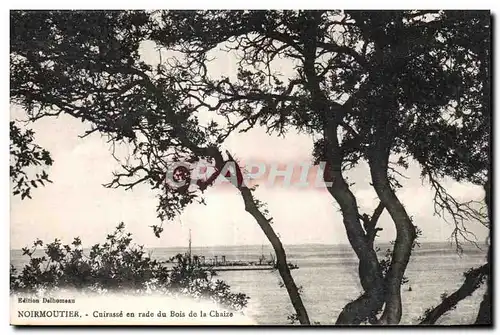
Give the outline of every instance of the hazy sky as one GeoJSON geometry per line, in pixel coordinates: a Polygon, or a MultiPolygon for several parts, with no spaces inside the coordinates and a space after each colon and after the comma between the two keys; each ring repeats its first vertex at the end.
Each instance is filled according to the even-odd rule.
{"type": "MultiPolygon", "coordinates": [[[[37,237],[48,241],[57,237],[67,241],[76,236],[80,236],[85,244],[101,242],[117,223],[124,221],[128,230],[134,234],[136,242],[150,246],[174,246],[187,244],[188,228],[192,229],[193,245],[248,244],[268,243],[254,219],[245,212],[243,202],[236,189],[220,185],[206,191],[207,206],[191,204],[177,220],[165,224],[165,231],[159,240],[148,226],[160,223],[156,217],[156,198],[146,185],[142,185],[131,191],[105,188],[101,185],[111,180],[112,174],[119,166],[109,153],[109,145],[98,135],[83,139],[77,138],[86,127],[77,120],[62,116],[58,119],[46,119],[35,123],[36,141],[52,153],[54,164],[48,171],[53,182],[43,188],[33,189],[32,199],[11,198],[11,243],[13,248],[19,248],[29,243],[37,237]]],[[[256,198],[268,203],[268,208],[274,220],[274,228],[280,235],[284,244],[307,243],[348,243],[338,206],[326,189],[293,190],[280,187],[261,187],[256,190],[256,198]]],[[[263,130],[258,128],[245,134],[232,137],[226,146],[242,160],[259,158],[265,161],[302,162],[310,160],[312,140],[304,135],[289,135],[286,140],[266,135],[263,130]]],[[[427,185],[422,185],[417,167],[413,166],[405,173],[410,179],[404,181],[404,187],[398,194],[416,223],[424,232],[423,239],[430,241],[446,240],[451,232],[451,227],[433,215],[432,193],[427,185]]],[[[350,180],[356,182],[354,188],[360,207],[371,213],[378,202],[375,193],[369,184],[370,179],[366,166],[361,166],[349,174],[350,180]]],[[[480,199],[484,196],[481,188],[447,181],[447,186],[453,194],[462,199],[480,199]]],[[[384,211],[380,224],[384,229],[380,234],[380,241],[388,241],[394,238],[394,228],[389,216],[384,211]]],[[[473,229],[482,243],[486,233],[484,229],[473,229]]]]}
{"type": "MultiPolygon", "coordinates": [[[[105,139],[96,134],[84,139],[78,138],[88,126],[75,119],[61,115],[58,119],[39,120],[33,127],[36,132],[36,142],[50,151],[55,163],[48,171],[53,183],[43,188],[33,189],[32,199],[21,200],[16,197],[11,199],[11,248],[21,248],[39,237],[46,242],[60,238],[66,243],[78,235],[85,245],[101,242],[119,222],[123,221],[137,243],[152,247],[187,246],[188,232],[192,228],[193,246],[211,245],[269,244],[267,239],[251,216],[245,212],[242,198],[235,188],[221,186],[211,188],[205,192],[207,205],[191,204],[178,219],[164,224],[164,232],[159,239],[154,236],[151,225],[160,223],[156,216],[157,199],[146,185],[139,185],[132,191],[105,188],[101,185],[108,182],[119,165],[112,157],[105,139]]],[[[256,190],[255,197],[267,203],[270,214],[274,219],[274,228],[285,244],[314,243],[348,243],[338,206],[326,189],[293,190],[280,187],[263,187],[256,190]]],[[[285,139],[267,135],[262,128],[257,127],[247,133],[232,135],[224,145],[242,161],[256,159],[268,162],[293,162],[300,163],[310,161],[313,141],[309,136],[290,133],[285,139]]],[[[414,219],[414,223],[423,230],[422,241],[444,241],[451,235],[452,227],[433,215],[432,193],[428,185],[422,183],[419,177],[419,168],[414,163],[406,173],[408,180],[402,180],[404,187],[397,192],[408,212],[414,219]]],[[[349,173],[349,180],[356,183],[353,188],[361,209],[370,214],[379,202],[370,184],[368,168],[363,165],[349,173]]],[[[450,193],[463,200],[479,200],[484,197],[482,188],[453,182],[445,182],[450,193]]],[[[379,222],[383,229],[378,240],[386,242],[395,238],[394,224],[385,210],[379,222]]],[[[226,57],[220,57],[213,66],[212,70],[229,75],[234,74],[235,63],[226,57]]],[[[486,229],[477,225],[470,227],[482,245],[487,234],[486,229]]],[[[147,46],[142,56],[154,62],[158,54],[147,46]]],[[[11,107],[11,115],[18,118],[23,112],[11,107]]],[[[291,68],[290,64],[282,64],[284,69],[291,68]]]]}

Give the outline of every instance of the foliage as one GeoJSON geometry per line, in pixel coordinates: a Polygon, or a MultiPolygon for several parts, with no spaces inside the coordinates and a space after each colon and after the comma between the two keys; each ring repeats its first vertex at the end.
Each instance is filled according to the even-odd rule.
{"type": "Polygon", "coordinates": [[[98,131],[110,137],[116,142],[129,142],[135,155],[140,161],[138,167],[123,163],[124,174],[117,174],[117,180],[110,186],[131,188],[139,182],[120,182],[123,178],[146,174],[138,178],[140,182],[148,182],[153,190],[159,190],[160,204],[157,211],[160,218],[170,218],[194,199],[190,194],[176,194],[169,192],[164,182],[166,175],[165,162],[180,159],[187,148],[173,145],[176,129],[182,128],[191,134],[190,143],[194,143],[202,137],[196,133],[192,117],[182,110],[178,110],[178,99],[174,85],[169,74],[153,79],[156,70],[139,59],[139,47],[145,37],[144,30],[149,18],[144,12],[112,11],[55,11],[43,12],[15,11],[11,17],[11,101],[22,106],[27,112],[30,119],[35,120],[48,115],[58,115],[63,112],[92,124],[92,128],[86,135],[98,131]],[[142,131],[142,136],[135,134],[137,130],[142,131]]]}
{"type": "Polygon", "coordinates": [[[10,175],[13,195],[20,195],[21,199],[27,198],[31,198],[31,187],[45,186],[44,182],[52,182],[48,177],[47,171],[43,170],[32,177],[30,172],[40,166],[50,166],[53,162],[49,152],[38,145],[34,142],[34,132],[30,129],[23,130],[17,125],[15,121],[10,121],[10,175]]]}
{"type": "Polygon", "coordinates": [[[226,307],[236,309],[241,309],[245,307],[249,299],[244,293],[232,293],[228,284],[221,280],[213,278],[214,272],[195,264],[188,256],[179,254],[170,259],[174,265],[169,268],[163,263],[149,257],[143,247],[132,244],[131,234],[125,232],[125,225],[121,222],[112,234],[107,235],[106,242],[92,246],[87,254],[83,249],[81,240],[77,238],[69,245],[64,245],[57,238],[54,242],[44,245],[44,256],[38,257],[34,254],[44,243],[40,240],[36,240],[31,248],[23,247],[23,255],[29,256],[29,263],[19,271],[11,265],[10,284],[11,292],[31,293],[55,289],[72,289],[82,292],[120,292],[124,291],[161,293],[161,294],[189,296],[195,298],[209,299],[226,307]]]}
{"type": "Polygon", "coordinates": [[[295,324],[299,321],[298,316],[296,313],[293,313],[287,316],[287,320],[288,320],[290,324],[295,324]]]}

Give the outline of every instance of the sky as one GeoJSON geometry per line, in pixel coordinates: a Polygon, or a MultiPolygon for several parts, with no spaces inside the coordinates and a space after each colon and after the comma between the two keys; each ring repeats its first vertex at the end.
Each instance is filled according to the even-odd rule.
{"type": "MultiPolygon", "coordinates": [[[[31,244],[37,237],[48,243],[57,237],[67,244],[76,236],[80,237],[84,245],[90,245],[104,241],[105,237],[121,222],[125,222],[126,230],[132,233],[136,243],[150,247],[187,246],[189,232],[191,228],[193,246],[270,244],[255,221],[244,209],[243,200],[236,189],[222,185],[209,188],[205,193],[206,205],[192,204],[177,218],[164,224],[164,231],[160,238],[155,237],[151,226],[160,223],[156,216],[157,199],[147,185],[140,185],[132,190],[108,189],[102,186],[111,180],[113,171],[119,170],[119,164],[112,156],[106,139],[95,133],[83,139],[78,137],[90,126],[68,116],[55,118],[38,120],[33,126],[36,142],[50,152],[55,162],[47,171],[53,183],[42,188],[32,189],[32,199],[21,200],[17,197],[11,197],[11,248],[20,248],[31,244]]],[[[274,219],[273,227],[285,245],[312,243],[331,244],[348,243],[339,208],[330,194],[323,188],[301,190],[276,186],[258,188],[255,194],[256,198],[267,203],[270,214],[274,219]]],[[[257,160],[265,162],[302,163],[311,161],[313,140],[309,135],[290,133],[285,138],[269,135],[259,126],[245,133],[231,135],[223,146],[241,160],[257,160]]],[[[417,164],[411,164],[410,168],[404,172],[408,179],[402,179],[403,188],[397,193],[414,222],[423,232],[421,241],[446,241],[454,228],[435,215],[432,200],[433,194],[429,186],[421,181],[417,164]]],[[[349,182],[355,182],[353,189],[362,212],[371,214],[379,202],[370,183],[369,171],[364,163],[348,173],[349,182]]],[[[481,187],[445,180],[445,185],[451,194],[462,200],[481,200],[485,196],[481,187]]],[[[232,76],[236,69],[234,60],[220,54],[212,66],[211,71],[232,76]]],[[[377,241],[388,242],[395,238],[395,227],[385,210],[378,223],[383,228],[377,241]]],[[[142,49],[142,57],[153,64],[159,56],[150,44],[142,49]]],[[[480,244],[484,243],[487,233],[483,226],[471,225],[470,230],[475,233],[480,244]]],[[[11,104],[11,118],[22,118],[24,112],[11,104]]],[[[292,64],[281,63],[281,71],[291,71],[292,64]]]]}
{"type": "MultiPolygon", "coordinates": [[[[206,205],[191,204],[179,218],[164,224],[165,231],[159,239],[154,236],[151,225],[160,223],[156,216],[157,200],[154,193],[144,184],[128,191],[121,189],[108,189],[102,186],[111,180],[113,171],[119,169],[118,162],[111,156],[109,146],[104,138],[96,134],[83,139],[78,137],[87,127],[80,122],[64,115],[58,118],[39,120],[34,126],[36,142],[50,151],[55,163],[47,170],[53,183],[41,188],[33,189],[32,199],[21,200],[17,197],[11,197],[11,248],[20,248],[39,238],[47,242],[59,238],[67,242],[78,235],[88,245],[103,241],[118,223],[123,221],[137,243],[152,247],[187,246],[189,228],[192,230],[193,246],[220,245],[267,244],[266,238],[253,218],[245,212],[243,202],[237,190],[223,185],[215,186],[206,191],[206,205]]],[[[255,193],[256,198],[267,203],[270,214],[274,219],[273,227],[280,236],[284,244],[320,243],[328,244],[348,243],[338,206],[325,188],[299,190],[278,185],[274,187],[258,187],[255,193]]],[[[242,160],[258,158],[263,161],[303,162],[311,160],[312,140],[305,135],[293,134],[284,139],[266,135],[263,129],[257,128],[249,132],[232,137],[225,146],[242,160]]],[[[445,241],[451,235],[452,227],[433,215],[432,192],[427,184],[422,184],[417,166],[413,163],[405,174],[409,179],[403,181],[403,187],[397,193],[415,224],[423,230],[422,241],[445,241]]],[[[379,202],[370,184],[368,168],[363,165],[349,173],[349,181],[356,183],[353,188],[361,209],[370,214],[379,202]]],[[[484,196],[481,187],[447,181],[445,185],[453,195],[463,200],[480,200],[484,196]]],[[[395,229],[386,210],[380,219],[380,227],[384,228],[378,240],[387,242],[395,238],[395,229]]],[[[484,241],[486,230],[472,225],[471,230],[476,233],[480,242],[484,241]]],[[[12,109],[12,116],[21,112],[12,109]]]]}

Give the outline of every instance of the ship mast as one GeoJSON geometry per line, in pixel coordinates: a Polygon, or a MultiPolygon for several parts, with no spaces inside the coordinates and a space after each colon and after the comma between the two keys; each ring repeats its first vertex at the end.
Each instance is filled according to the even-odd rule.
{"type": "Polygon", "coordinates": [[[191,233],[191,229],[189,229],[189,243],[188,256],[190,260],[191,257],[192,246],[191,233]]]}

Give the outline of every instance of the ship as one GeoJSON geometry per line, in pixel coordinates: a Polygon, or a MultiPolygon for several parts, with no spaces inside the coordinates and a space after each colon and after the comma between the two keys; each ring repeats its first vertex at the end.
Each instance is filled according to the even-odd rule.
{"type": "MultiPolygon", "coordinates": [[[[271,253],[270,255],[270,259],[266,258],[263,251],[263,245],[261,256],[255,261],[227,260],[225,255],[214,255],[213,258],[207,258],[203,255],[194,255],[192,251],[191,228],[189,231],[189,242],[187,254],[186,256],[195,264],[208,270],[215,271],[245,271],[268,270],[272,270],[277,269],[277,263],[271,253]]],[[[300,268],[296,264],[288,263],[289,269],[296,269],[300,268]]]]}

